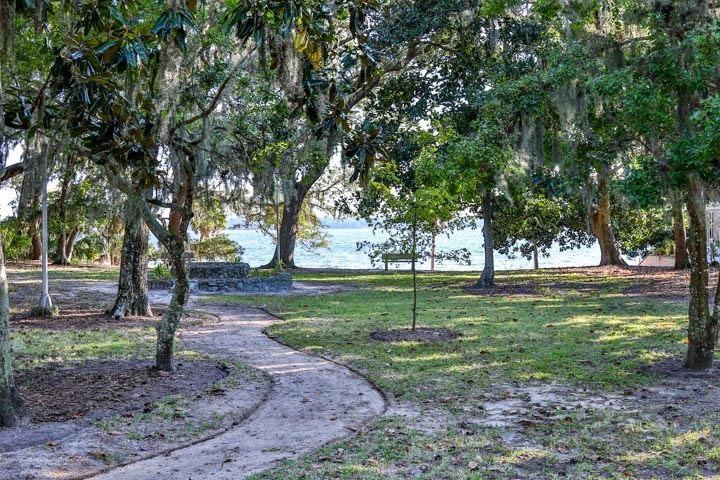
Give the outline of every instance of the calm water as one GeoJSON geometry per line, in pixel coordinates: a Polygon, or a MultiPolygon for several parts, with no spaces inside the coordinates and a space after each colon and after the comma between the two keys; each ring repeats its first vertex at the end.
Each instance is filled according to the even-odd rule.
{"type": "MultiPolygon", "coordinates": [[[[356,243],[363,241],[382,241],[382,233],[374,234],[370,227],[356,227],[348,228],[326,227],[324,230],[329,238],[329,247],[313,252],[298,246],[295,256],[297,265],[301,267],[328,268],[345,268],[352,269],[373,268],[367,254],[356,250],[356,243]]],[[[450,237],[442,236],[437,239],[437,250],[467,248],[471,253],[471,265],[461,265],[451,262],[436,264],[436,270],[479,270],[483,268],[482,236],[481,230],[468,229],[453,233],[450,237]]],[[[243,260],[254,267],[267,263],[271,258],[274,251],[274,243],[271,239],[254,230],[238,230],[233,229],[225,232],[245,249],[243,260]]],[[[561,252],[557,246],[553,248],[548,258],[540,256],[540,267],[597,266],[600,256],[598,244],[581,249],[561,252]]],[[[495,252],[495,264],[497,270],[518,269],[532,269],[532,261],[521,258],[510,258],[495,252]]],[[[398,264],[390,268],[408,269],[410,264],[398,264]]],[[[419,267],[429,269],[429,261],[419,267]]],[[[384,268],[382,265],[374,268],[384,268]]]]}

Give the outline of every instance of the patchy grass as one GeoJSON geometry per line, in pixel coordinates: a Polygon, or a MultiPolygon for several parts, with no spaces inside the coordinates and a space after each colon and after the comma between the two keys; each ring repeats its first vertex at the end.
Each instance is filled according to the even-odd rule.
{"type": "MultiPolygon", "coordinates": [[[[119,273],[118,267],[114,266],[59,266],[50,264],[48,270],[50,281],[57,280],[89,281],[98,280],[117,280],[119,273]]],[[[7,267],[11,282],[15,280],[26,281],[40,281],[40,271],[41,267],[39,262],[33,262],[5,262],[7,267]]]]}
{"type": "MultiPolygon", "coordinates": [[[[407,408],[420,412],[416,417],[385,417],[354,437],[255,477],[259,479],[353,479],[408,478],[437,479],[530,478],[715,478],[720,468],[720,416],[711,408],[691,406],[675,415],[663,411],[678,401],[662,397],[662,390],[684,384],[684,376],[664,381],[653,366],[670,360],[680,362],[685,351],[686,305],[682,291],[670,299],[648,294],[654,278],[597,270],[554,270],[535,272],[509,272],[498,275],[499,284],[528,287],[490,295],[466,290],[477,277],[471,273],[421,274],[419,325],[457,330],[463,336],[446,343],[380,342],[369,339],[372,331],[407,327],[410,320],[410,276],[405,273],[301,272],[295,276],[299,280],[357,285],[354,291],[316,296],[221,296],[224,301],[261,305],[287,321],[269,328],[269,333],[296,347],[336,358],[357,368],[407,408]],[[544,399],[522,389],[549,386],[555,393],[544,399]],[[492,406],[514,401],[493,426],[492,406]],[[584,399],[573,404],[566,399],[572,394],[584,399]],[[429,418],[433,428],[425,428],[429,418]]],[[[689,379],[689,391],[711,391],[713,379],[705,383],[689,379]]]]}
{"type": "Polygon", "coordinates": [[[526,381],[533,380],[590,383],[616,389],[649,381],[651,376],[640,368],[663,358],[680,358],[684,348],[686,306],[676,302],[645,301],[641,298],[624,296],[621,292],[628,281],[551,273],[546,274],[518,273],[500,275],[499,282],[537,282],[539,294],[508,296],[498,295],[486,296],[464,290],[476,278],[471,274],[421,275],[418,325],[458,330],[463,336],[451,342],[430,344],[414,342],[385,343],[369,340],[372,331],[408,327],[410,320],[410,277],[404,274],[304,276],[300,279],[352,283],[361,287],[354,291],[313,297],[306,296],[222,297],[224,300],[261,304],[288,321],[272,327],[269,332],[296,346],[315,352],[334,355],[359,368],[381,387],[402,399],[415,400],[455,396],[462,391],[471,392],[501,378],[506,381],[526,381]],[[597,287],[592,291],[582,291],[590,282],[597,287]],[[563,282],[562,290],[553,288],[552,283],[563,282]]]}
{"type": "Polygon", "coordinates": [[[11,332],[15,357],[16,368],[20,370],[36,367],[49,362],[57,362],[64,363],[103,359],[150,358],[154,352],[155,342],[155,330],[149,327],[145,328],[70,330],[24,329],[11,332]]]}

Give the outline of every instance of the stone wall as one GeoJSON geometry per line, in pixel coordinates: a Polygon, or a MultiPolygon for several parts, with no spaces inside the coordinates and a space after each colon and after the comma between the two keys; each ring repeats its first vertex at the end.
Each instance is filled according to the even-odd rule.
{"type": "Polygon", "coordinates": [[[243,278],[248,276],[250,272],[250,268],[249,264],[242,262],[190,262],[188,265],[188,271],[190,279],[220,279],[224,278],[233,279],[243,278]]]}
{"type": "Polygon", "coordinates": [[[286,273],[282,273],[277,275],[265,277],[224,278],[212,279],[200,279],[191,281],[191,287],[193,290],[209,292],[274,292],[287,290],[292,288],[292,278],[290,274],[286,273]]]}
{"type": "MultiPolygon", "coordinates": [[[[286,273],[282,273],[277,275],[265,277],[251,277],[247,276],[238,278],[191,278],[190,283],[191,292],[274,292],[287,290],[292,288],[292,278],[290,274],[286,273]]],[[[172,288],[174,284],[173,280],[148,280],[148,288],[151,290],[168,290],[172,288]]]]}

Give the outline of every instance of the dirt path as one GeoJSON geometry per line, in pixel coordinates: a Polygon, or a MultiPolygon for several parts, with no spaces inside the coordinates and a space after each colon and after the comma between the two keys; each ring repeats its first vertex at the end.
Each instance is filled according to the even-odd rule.
{"type": "Polygon", "coordinates": [[[266,327],[279,320],[259,310],[241,307],[202,307],[220,316],[220,322],[183,331],[181,336],[185,345],[195,350],[233,358],[267,372],[275,380],[269,399],[252,415],[237,427],[210,440],[163,455],[115,469],[91,478],[112,480],[173,479],[179,480],[202,479],[239,479],[270,467],[277,461],[302,454],[315,449],[326,443],[347,435],[385,410],[385,400],[366,380],[340,365],[293,350],[268,338],[263,332],[266,327]]]}

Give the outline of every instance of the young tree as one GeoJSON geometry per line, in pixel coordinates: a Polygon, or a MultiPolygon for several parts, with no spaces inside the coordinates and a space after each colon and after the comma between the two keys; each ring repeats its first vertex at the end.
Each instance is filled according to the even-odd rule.
{"type": "Polygon", "coordinates": [[[359,194],[358,213],[376,230],[386,231],[388,239],[380,243],[360,242],[358,248],[369,252],[371,260],[374,264],[382,260],[384,256],[398,253],[410,257],[413,290],[411,330],[416,331],[418,308],[417,299],[417,274],[416,263],[427,259],[433,254],[440,259],[469,262],[469,252],[465,249],[443,252],[433,251],[434,236],[438,233],[438,224],[448,224],[457,212],[457,204],[445,181],[444,174],[428,151],[422,152],[415,141],[406,137],[399,140],[384,162],[373,169],[367,183],[359,194]]]}

